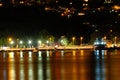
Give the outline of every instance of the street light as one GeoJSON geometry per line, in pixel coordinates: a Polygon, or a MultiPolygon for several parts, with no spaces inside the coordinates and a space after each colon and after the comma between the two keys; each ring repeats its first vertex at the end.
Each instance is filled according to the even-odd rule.
{"type": "Polygon", "coordinates": [[[106,40],[108,38],[105,36],[104,35],[103,40],[106,40]]]}
{"type": "Polygon", "coordinates": [[[29,39],[28,43],[31,49],[31,47],[32,41],[30,40],[29,39]]]}
{"type": "Polygon", "coordinates": [[[13,47],[14,41],[10,41],[11,47],[13,47]]]}
{"type": "Polygon", "coordinates": [[[115,40],[117,40],[117,36],[115,36],[114,39],[114,45],[116,46],[117,45],[117,41],[115,40]]]}
{"type": "Polygon", "coordinates": [[[81,35],[80,39],[81,43],[81,47],[82,45],[83,37],[81,35]]]}
{"type": "Polygon", "coordinates": [[[22,40],[20,42],[19,40],[20,47],[23,43],[23,41],[22,40]]]}
{"type": "Polygon", "coordinates": [[[23,44],[23,41],[18,42],[21,44],[23,44]]]}
{"type": "Polygon", "coordinates": [[[10,36],[8,39],[8,45],[12,40],[12,38],[10,36]]]}
{"type": "Polygon", "coordinates": [[[40,39],[38,42],[39,47],[40,46],[41,46],[42,41],[40,39]]]}
{"type": "Polygon", "coordinates": [[[72,37],[73,43],[74,46],[75,37],[72,37]]]}
{"type": "Polygon", "coordinates": [[[7,40],[9,40],[9,42],[13,40],[12,39],[11,37],[7,40]]]}
{"type": "Polygon", "coordinates": [[[49,41],[47,39],[46,44],[47,42],[47,46],[49,46],[49,41]]]}

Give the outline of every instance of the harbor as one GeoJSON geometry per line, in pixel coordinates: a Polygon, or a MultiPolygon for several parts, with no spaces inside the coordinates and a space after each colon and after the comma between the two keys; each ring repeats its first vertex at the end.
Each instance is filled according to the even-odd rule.
{"type": "Polygon", "coordinates": [[[28,51],[36,52],[43,51],[54,51],[58,50],[56,51],[63,50],[94,50],[92,51],[97,50],[107,50],[120,49],[120,47],[97,47],[93,45],[88,45],[86,46],[66,46],[52,47],[54,46],[45,47],[33,48],[35,47],[31,48],[2,48],[1,47],[0,52],[14,52],[19,51],[17,52],[23,51],[21,52],[28,51]]]}

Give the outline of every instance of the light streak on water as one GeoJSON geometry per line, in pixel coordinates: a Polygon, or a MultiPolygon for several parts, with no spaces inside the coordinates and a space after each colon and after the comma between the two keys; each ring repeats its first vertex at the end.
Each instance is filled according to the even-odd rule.
{"type": "Polygon", "coordinates": [[[72,53],[74,57],[76,55],[76,51],[73,50],[72,53]]]}
{"type": "Polygon", "coordinates": [[[80,55],[83,56],[84,55],[84,51],[82,50],[80,50],[80,55]]]}
{"type": "Polygon", "coordinates": [[[120,73],[119,75],[120,67],[119,63],[120,61],[119,50],[110,50],[112,51],[104,50],[89,51],[85,50],[77,50],[71,51],[73,50],[68,51],[62,50],[64,51],[39,51],[38,53],[28,52],[1,52],[0,57],[0,79],[3,80],[110,80],[108,79],[115,80],[119,80],[119,79],[120,73]],[[116,53],[116,54],[113,53],[117,52],[116,53]]]}
{"type": "Polygon", "coordinates": [[[20,52],[20,56],[22,59],[23,56],[23,52],[21,50],[20,52]]]}
{"type": "Polygon", "coordinates": [[[9,57],[10,58],[14,58],[14,52],[10,52],[8,53],[9,57]]]}
{"type": "Polygon", "coordinates": [[[40,50],[38,53],[38,57],[41,57],[42,52],[40,50]]]}
{"type": "Polygon", "coordinates": [[[29,63],[28,68],[28,80],[34,80],[34,76],[32,75],[34,75],[33,64],[31,63],[29,63]]]}
{"type": "Polygon", "coordinates": [[[47,57],[49,57],[50,56],[49,51],[46,51],[47,57]]]}
{"type": "Polygon", "coordinates": [[[8,79],[11,80],[15,80],[16,76],[15,63],[14,64],[15,60],[13,57],[14,57],[14,52],[11,52],[7,54],[9,54],[8,62],[9,60],[8,69],[8,79]]]}
{"type": "Polygon", "coordinates": [[[61,56],[64,56],[64,51],[62,49],[61,54],[61,56]]]}
{"type": "Polygon", "coordinates": [[[25,74],[26,76],[24,69],[24,65],[22,64],[20,64],[20,70],[19,74],[20,78],[18,79],[23,80],[25,79],[25,74]]]}
{"type": "Polygon", "coordinates": [[[28,53],[29,57],[32,57],[32,52],[30,50],[28,53]]]}

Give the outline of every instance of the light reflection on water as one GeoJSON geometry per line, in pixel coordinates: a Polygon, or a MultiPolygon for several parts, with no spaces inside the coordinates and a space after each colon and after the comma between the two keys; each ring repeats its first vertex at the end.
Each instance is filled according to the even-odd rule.
{"type": "Polygon", "coordinates": [[[28,52],[0,52],[0,79],[3,80],[119,80],[120,72],[120,50],[97,50],[93,51],[89,50],[66,50],[67,51],[63,50],[59,51],[39,51],[38,53],[34,53],[30,51],[28,52]]]}

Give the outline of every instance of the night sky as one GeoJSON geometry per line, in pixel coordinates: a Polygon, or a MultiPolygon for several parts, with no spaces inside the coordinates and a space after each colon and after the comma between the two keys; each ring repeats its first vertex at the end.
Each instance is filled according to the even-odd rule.
{"type": "Polygon", "coordinates": [[[82,21],[82,18],[74,17],[69,18],[67,17],[61,17],[61,16],[59,13],[55,12],[48,12],[42,11],[38,8],[13,8],[15,9],[11,8],[4,8],[0,10],[1,11],[0,14],[1,19],[0,22],[0,31],[9,31],[12,35],[13,33],[17,34],[19,33],[27,35],[37,35],[39,32],[40,31],[44,29],[48,31],[50,34],[57,35],[75,34],[81,33],[81,30],[85,27],[83,27],[80,25],[84,22],[80,22],[82,21]]]}
{"type": "MultiPolygon", "coordinates": [[[[48,13],[35,8],[34,9],[32,8],[26,8],[28,9],[22,8],[14,8],[16,9],[11,8],[13,9],[9,8],[10,9],[7,8],[3,9],[2,8],[0,15],[1,18],[0,23],[1,32],[3,28],[3,30],[7,30],[11,32],[22,32],[26,34],[26,35],[29,34],[35,34],[40,31],[40,30],[45,29],[51,32],[52,33],[54,33],[54,31],[60,31],[61,27],[64,26],[64,20],[62,20],[62,19],[58,14],[52,13],[48,13]]],[[[64,27],[63,32],[65,28],[66,27],[64,27]]]]}
{"type": "Polygon", "coordinates": [[[45,12],[43,7],[24,7],[20,6],[22,7],[14,7],[0,8],[0,32],[4,35],[7,33],[11,35],[23,36],[24,35],[29,36],[33,35],[37,36],[40,31],[42,30],[46,30],[52,35],[59,36],[63,35],[74,36],[90,36],[91,33],[96,29],[101,28],[101,31],[105,32],[110,29],[117,29],[115,30],[119,31],[119,27],[118,29],[119,23],[119,19],[117,20],[116,15],[118,14],[114,13],[110,14],[108,10],[104,10],[106,11],[92,13],[92,11],[88,12],[88,14],[84,16],[78,16],[74,15],[69,18],[65,16],[60,16],[62,15],[58,13],[53,11],[52,11],[47,12],[46,10],[45,12]],[[118,21],[116,25],[115,23],[116,21],[118,21]]]}

